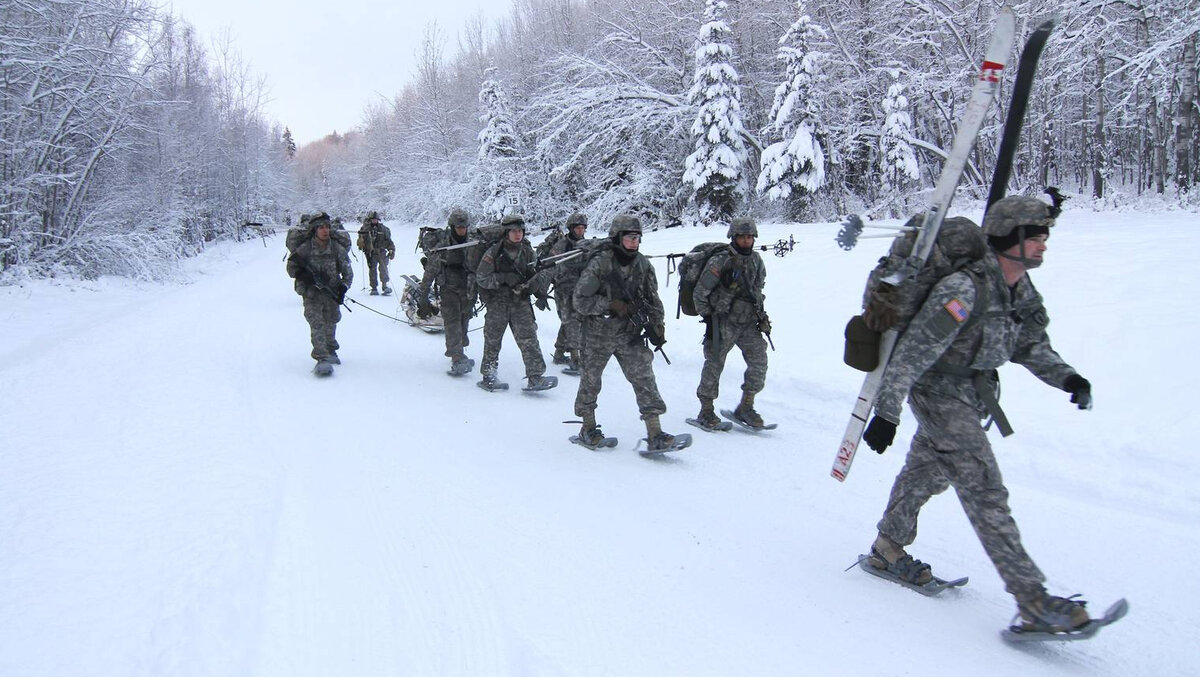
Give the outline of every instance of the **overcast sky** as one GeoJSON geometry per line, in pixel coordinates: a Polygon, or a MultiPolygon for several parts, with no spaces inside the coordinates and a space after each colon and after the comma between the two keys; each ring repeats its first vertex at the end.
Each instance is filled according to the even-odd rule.
{"type": "Polygon", "coordinates": [[[266,117],[288,126],[299,145],[315,140],[335,131],[344,132],[360,124],[365,107],[373,101],[391,98],[404,84],[415,80],[415,55],[428,23],[435,21],[447,38],[446,57],[453,57],[457,50],[457,37],[467,18],[480,11],[490,20],[507,14],[510,0],[435,0],[431,2],[354,0],[162,0],[175,13],[196,27],[208,46],[223,30],[229,30],[235,46],[256,73],[266,77],[271,101],[267,104],[266,117]]]}

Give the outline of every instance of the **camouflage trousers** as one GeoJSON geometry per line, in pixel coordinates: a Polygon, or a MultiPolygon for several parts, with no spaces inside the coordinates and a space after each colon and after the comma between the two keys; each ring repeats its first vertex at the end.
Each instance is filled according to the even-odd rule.
{"type": "Polygon", "coordinates": [[[756,394],[763,391],[768,364],[767,342],[758,328],[757,321],[749,324],[743,324],[717,320],[718,334],[715,349],[710,320],[709,332],[704,341],[704,362],[699,385],[696,392],[698,398],[703,401],[715,400],[719,393],[720,378],[725,366],[726,359],[729,353],[735,346],[740,348],[746,367],[743,379],[742,390],[750,394],[756,394]]]}
{"type": "Polygon", "coordinates": [[[443,287],[440,294],[439,309],[440,315],[443,321],[445,345],[445,356],[452,358],[458,358],[465,357],[464,348],[469,345],[468,325],[473,313],[473,303],[466,292],[443,287]]]}
{"type": "Polygon", "coordinates": [[[659,393],[653,370],[653,351],[647,347],[643,339],[634,330],[602,331],[609,328],[600,323],[622,323],[628,325],[628,321],[618,318],[588,318],[583,322],[582,343],[582,356],[580,381],[574,406],[575,414],[582,417],[593,416],[602,386],[602,375],[610,358],[615,356],[624,376],[632,386],[641,416],[665,414],[666,406],[659,393]]]}
{"type": "Polygon", "coordinates": [[[369,276],[370,288],[376,289],[380,280],[385,288],[388,286],[390,280],[388,270],[389,258],[382,254],[373,256],[369,255],[365,257],[369,276]]]}
{"type": "Polygon", "coordinates": [[[887,507],[878,525],[878,531],[903,547],[910,545],[916,538],[918,513],[930,498],[953,485],[968,518],[988,555],[1004,582],[1008,592],[1018,597],[1041,591],[1045,577],[1024,549],[1019,532],[1008,505],[1008,494],[992,449],[974,408],[954,399],[936,396],[921,390],[914,390],[909,399],[919,424],[904,465],[894,482],[887,507]]]}
{"type": "MultiPolygon", "coordinates": [[[[496,298],[487,302],[484,324],[484,344],[480,370],[482,375],[495,374],[498,366],[498,359],[505,332],[509,327],[523,356],[526,378],[543,375],[546,367],[537,337],[537,326],[532,306],[527,297],[508,299],[496,298]]],[[[511,296],[511,292],[505,288],[493,293],[501,297],[506,294],[511,296]]]]}
{"type": "Polygon", "coordinates": [[[560,325],[555,344],[555,355],[563,355],[570,352],[578,362],[580,349],[583,317],[577,313],[572,306],[570,289],[555,291],[555,299],[557,313],[560,320],[560,325]]]}
{"type": "Polygon", "coordinates": [[[340,305],[326,292],[313,288],[303,297],[304,316],[310,327],[310,335],[312,347],[311,357],[319,361],[328,357],[340,347],[335,337],[336,325],[341,318],[340,305]]]}

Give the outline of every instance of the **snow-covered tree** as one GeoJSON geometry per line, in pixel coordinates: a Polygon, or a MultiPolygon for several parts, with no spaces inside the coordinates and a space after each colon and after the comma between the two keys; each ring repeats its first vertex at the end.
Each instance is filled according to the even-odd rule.
{"type": "Polygon", "coordinates": [[[895,206],[904,211],[903,198],[909,187],[919,179],[919,169],[914,151],[911,144],[912,119],[904,86],[899,79],[899,72],[893,69],[890,73],[892,81],[881,103],[885,116],[883,132],[881,136],[881,169],[884,198],[897,202],[895,206]]]}
{"type": "Polygon", "coordinates": [[[510,105],[499,81],[490,78],[482,84],[479,95],[479,101],[483,111],[480,120],[485,125],[478,135],[479,146],[478,157],[479,179],[487,183],[482,198],[484,214],[496,219],[510,211],[519,211],[511,208],[506,198],[510,191],[516,191],[523,197],[525,192],[519,166],[518,149],[519,140],[515,131],[510,105]]]}
{"type": "Polygon", "coordinates": [[[285,127],[282,138],[282,142],[286,156],[289,160],[295,157],[297,149],[292,133],[290,132],[290,128],[285,127]]]}
{"type": "Polygon", "coordinates": [[[804,0],[797,1],[799,18],[779,40],[778,59],[784,63],[784,80],[776,89],[769,123],[763,134],[778,139],[763,151],[756,189],[772,200],[787,199],[797,193],[814,193],[825,184],[825,151],[823,146],[817,86],[821,78],[821,64],[828,56],[817,48],[817,43],[827,37],[823,28],[813,22],[806,12],[804,0]]]}
{"type": "Polygon", "coordinates": [[[747,188],[742,169],[748,157],[743,139],[744,132],[741,114],[739,77],[731,62],[733,54],[729,42],[733,33],[723,17],[727,4],[722,0],[706,0],[704,16],[695,53],[695,71],[692,87],[688,94],[690,103],[699,108],[691,129],[694,140],[694,150],[686,159],[683,180],[692,187],[700,221],[706,224],[730,219],[746,196],[747,188]]]}

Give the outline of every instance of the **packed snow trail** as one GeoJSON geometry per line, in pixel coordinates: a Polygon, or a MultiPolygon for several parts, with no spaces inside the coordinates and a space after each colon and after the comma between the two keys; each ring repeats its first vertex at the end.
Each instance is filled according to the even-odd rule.
{"type": "MultiPolygon", "coordinates": [[[[1026,544],[1058,593],[1082,592],[1098,610],[1125,595],[1134,612],[1092,641],[1015,650],[998,639],[1014,608],[951,494],[930,501],[913,552],[940,573],[971,576],[971,585],[930,600],[847,567],[870,541],[914,424],[906,414],[894,451],[862,458],[845,485],[827,478],[828,451],[859,377],[840,363],[842,326],[857,307],[863,280],[886,241],[843,253],[833,241],[836,224],[762,226],[760,244],[795,234],[797,249],[785,258],[768,257],[767,301],[777,348],[757,409],[781,427],[767,435],[699,435],[688,451],[655,461],[638,457],[632,444],[644,434],[631,391],[614,366],[607,373],[597,418],[619,447],[595,452],[570,443],[574,377],[544,393],[488,393],[447,374],[441,338],[356,308],[338,326],[343,364],[329,380],[311,376],[307,326],[283,268],[283,238],[217,247],[189,265],[189,285],[163,286],[119,282],[39,282],[0,289],[0,440],[0,674],[17,676],[240,675],[636,675],[923,674],[1186,674],[1196,669],[1188,640],[1200,620],[1196,579],[1152,577],[1146,564],[1192,561],[1200,541],[1199,464],[1177,422],[1187,420],[1196,368],[1178,362],[1194,341],[1196,321],[1177,312],[1194,286],[1195,214],[1067,214],[1057,227],[1036,282],[1047,299],[1055,347],[1095,384],[1096,410],[1083,413],[1018,368],[1005,368],[1004,403],[1018,434],[996,445],[1026,544]]],[[[670,432],[689,432],[700,368],[700,324],[668,314],[668,346],[674,365],[654,361],[670,432]]],[[[646,253],[681,252],[724,233],[674,228],[646,236],[646,253]]],[[[414,228],[391,223],[401,253],[392,266],[397,275],[419,269],[406,247],[414,228]]],[[[736,404],[743,365],[733,357],[722,380],[721,407],[736,404]]],[[[510,338],[501,353],[500,378],[513,381],[524,375],[510,338]]],[[[395,298],[369,297],[356,279],[354,298],[386,313],[396,313],[395,298]]],[[[552,313],[539,313],[542,348],[548,356],[558,324],[552,313]]],[[[468,353],[477,358],[483,338],[474,331],[468,353]]]]}

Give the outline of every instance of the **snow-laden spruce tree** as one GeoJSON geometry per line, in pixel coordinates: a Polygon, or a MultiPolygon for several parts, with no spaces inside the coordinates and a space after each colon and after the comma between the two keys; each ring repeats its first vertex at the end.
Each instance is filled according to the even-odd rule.
{"type": "Polygon", "coordinates": [[[912,119],[904,86],[899,79],[899,71],[893,70],[889,73],[893,81],[881,103],[885,114],[884,126],[881,141],[882,198],[885,203],[890,203],[889,208],[894,216],[907,212],[905,196],[910,187],[919,180],[919,170],[915,153],[910,143],[912,124],[912,119]]]}
{"type": "Polygon", "coordinates": [[[728,42],[733,33],[723,17],[727,4],[722,0],[706,0],[703,23],[700,29],[695,58],[696,68],[693,85],[689,93],[689,103],[698,107],[697,115],[691,127],[695,150],[685,160],[684,183],[691,186],[700,222],[705,224],[730,220],[748,191],[742,168],[748,156],[743,141],[744,130],[741,116],[739,76],[731,64],[732,50],[728,42]]]}
{"type": "Polygon", "coordinates": [[[812,21],[805,10],[804,0],[796,2],[799,17],[780,39],[777,57],[784,65],[784,79],[776,89],[769,123],[763,131],[767,138],[777,139],[763,151],[756,190],[773,200],[783,200],[813,193],[825,184],[825,154],[819,100],[814,91],[821,79],[821,65],[828,55],[818,50],[818,43],[828,37],[823,28],[812,21]]]}
{"type": "Polygon", "coordinates": [[[479,147],[477,161],[479,172],[476,178],[483,185],[482,209],[485,216],[498,219],[509,211],[516,212],[520,209],[509,208],[506,195],[512,189],[524,194],[518,161],[519,140],[516,133],[510,106],[505,93],[497,80],[487,79],[482,84],[478,98],[483,112],[479,118],[485,127],[478,133],[479,147]]]}

